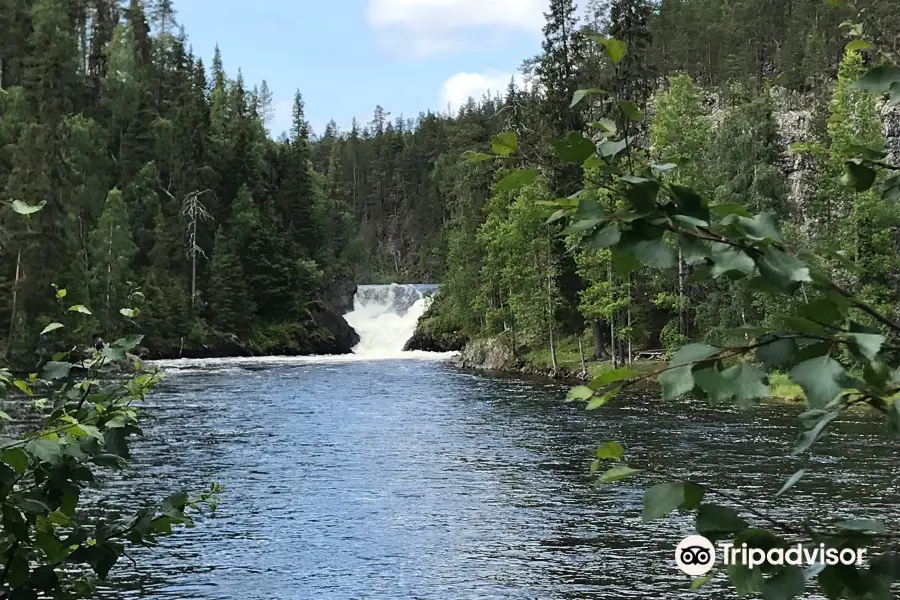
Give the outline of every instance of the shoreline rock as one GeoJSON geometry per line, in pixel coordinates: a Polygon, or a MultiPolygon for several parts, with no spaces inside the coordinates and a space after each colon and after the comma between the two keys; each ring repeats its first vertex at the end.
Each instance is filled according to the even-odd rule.
{"type": "Polygon", "coordinates": [[[462,369],[495,374],[535,377],[560,381],[582,382],[591,380],[590,374],[574,372],[561,368],[554,371],[552,368],[533,365],[516,356],[511,348],[499,337],[493,337],[473,340],[467,343],[458,356],[453,359],[455,366],[462,369]]]}

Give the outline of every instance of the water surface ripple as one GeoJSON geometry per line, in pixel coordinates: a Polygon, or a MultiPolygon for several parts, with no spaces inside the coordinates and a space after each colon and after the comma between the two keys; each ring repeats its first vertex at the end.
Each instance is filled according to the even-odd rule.
{"type": "MultiPolygon", "coordinates": [[[[591,450],[604,440],[619,440],[630,455],[681,467],[716,486],[743,494],[771,495],[799,467],[813,468],[790,496],[768,506],[772,516],[786,518],[897,515],[898,482],[892,474],[896,460],[895,448],[876,422],[864,418],[843,422],[810,459],[789,457],[797,410],[781,407],[761,409],[751,417],[694,404],[662,402],[652,393],[623,398],[594,414],[564,402],[565,386],[460,373],[447,363],[434,361],[320,362],[297,360],[173,364],[166,381],[145,406],[156,418],[135,450],[134,471],[106,484],[112,497],[133,497],[136,490],[159,496],[216,481],[229,488],[217,512],[152,549],[137,551],[139,569],[122,560],[108,598],[295,599],[533,599],[696,598],[674,566],[673,548],[693,527],[688,517],[645,525],[640,522],[641,483],[596,487],[587,475],[591,450]],[[856,514],[848,513],[859,493],[867,498],[856,514]]],[[[704,597],[729,597],[720,585],[711,584],[704,597]]]]}

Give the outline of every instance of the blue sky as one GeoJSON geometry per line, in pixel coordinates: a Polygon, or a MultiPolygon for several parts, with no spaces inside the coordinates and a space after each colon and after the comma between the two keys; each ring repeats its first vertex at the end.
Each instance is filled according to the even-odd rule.
{"type": "Polygon", "coordinates": [[[176,0],[177,19],[185,28],[191,45],[209,67],[216,43],[221,47],[225,68],[232,77],[241,68],[249,87],[266,79],[274,95],[277,116],[270,127],[275,136],[290,125],[290,106],[294,91],[300,89],[306,102],[307,118],[319,134],[332,117],[345,129],[354,117],[369,122],[375,105],[380,104],[393,116],[415,117],[421,110],[446,110],[447,104],[460,105],[469,95],[480,96],[487,87],[503,89],[524,59],[539,52],[543,14],[548,0],[259,0],[255,3],[240,0],[176,0]]]}

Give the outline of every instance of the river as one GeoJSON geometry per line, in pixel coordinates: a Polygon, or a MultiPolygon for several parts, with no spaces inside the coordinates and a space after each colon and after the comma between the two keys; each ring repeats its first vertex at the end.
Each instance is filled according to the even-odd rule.
{"type": "MultiPolygon", "coordinates": [[[[876,421],[863,417],[842,421],[809,458],[790,458],[797,409],[767,406],[749,415],[687,402],[662,402],[652,391],[621,398],[595,414],[565,402],[565,385],[485,376],[457,371],[444,357],[391,358],[389,353],[381,357],[180,361],[165,363],[169,377],[148,399],[145,409],[155,417],[135,451],[132,473],[106,483],[112,499],[200,488],[215,480],[228,489],[216,514],[199,518],[196,526],[163,541],[160,547],[134,552],[138,567],[121,560],[106,598],[293,599],[350,600],[355,598],[441,600],[490,599],[697,598],[674,564],[673,547],[693,529],[689,516],[643,525],[639,515],[643,481],[597,487],[588,474],[591,451],[607,439],[621,441],[627,453],[660,466],[682,467],[718,488],[769,499],[791,473],[804,466],[812,471],[788,496],[759,507],[785,519],[897,516],[896,452],[876,421]]],[[[702,596],[728,598],[721,576],[702,596]]]]}

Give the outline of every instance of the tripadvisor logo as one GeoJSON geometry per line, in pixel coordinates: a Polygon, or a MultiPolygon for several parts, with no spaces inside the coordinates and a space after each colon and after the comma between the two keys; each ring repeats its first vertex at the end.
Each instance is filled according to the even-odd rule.
{"type": "MultiPolygon", "coordinates": [[[[739,564],[752,569],[766,564],[774,566],[804,566],[819,564],[831,566],[840,565],[850,565],[861,566],[866,556],[867,549],[837,548],[829,548],[822,544],[815,546],[798,544],[784,548],[773,548],[768,550],[750,547],[745,543],[738,547],[729,541],[719,544],[725,566],[739,564]]],[[[681,571],[691,576],[701,576],[707,574],[713,567],[716,561],[716,550],[711,541],[702,536],[694,535],[686,538],[680,542],[676,548],[675,555],[676,564],[681,571]]]]}

